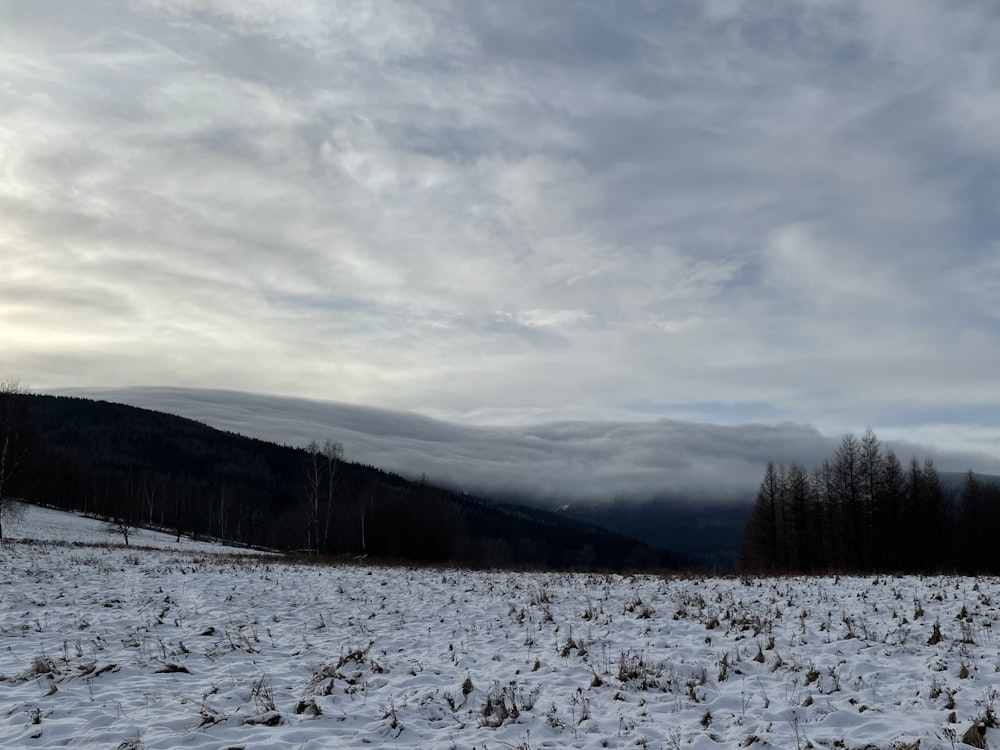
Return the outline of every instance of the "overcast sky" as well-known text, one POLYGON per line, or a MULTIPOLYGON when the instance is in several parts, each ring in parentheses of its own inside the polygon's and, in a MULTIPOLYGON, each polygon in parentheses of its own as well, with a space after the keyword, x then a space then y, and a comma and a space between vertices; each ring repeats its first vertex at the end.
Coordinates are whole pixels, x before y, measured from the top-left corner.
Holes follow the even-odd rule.
POLYGON ((470 424, 523 424, 572 418, 641 421, 668 418, 711 424, 794 421, 831 435, 872 425, 881 436, 1000 456, 1000 6, 993 2, 709 0, 665 2, 365 2, 0 0, 0 373, 39 391, 72 386, 161 385, 228 389, 401 409, 470 424))

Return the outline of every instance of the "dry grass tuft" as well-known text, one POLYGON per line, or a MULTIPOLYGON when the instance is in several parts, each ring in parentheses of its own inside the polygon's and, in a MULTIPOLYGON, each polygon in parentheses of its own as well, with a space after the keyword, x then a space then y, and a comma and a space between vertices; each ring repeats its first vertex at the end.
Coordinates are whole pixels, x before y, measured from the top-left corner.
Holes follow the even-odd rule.
POLYGON ((962 743, 975 748, 986 750, 988 747, 986 740, 986 729, 985 724, 981 721, 977 720, 962 736, 962 743))
POLYGON ((936 645, 941 642, 942 638, 941 628, 939 622, 934 622, 933 627, 932 634, 927 641, 927 645, 936 645))

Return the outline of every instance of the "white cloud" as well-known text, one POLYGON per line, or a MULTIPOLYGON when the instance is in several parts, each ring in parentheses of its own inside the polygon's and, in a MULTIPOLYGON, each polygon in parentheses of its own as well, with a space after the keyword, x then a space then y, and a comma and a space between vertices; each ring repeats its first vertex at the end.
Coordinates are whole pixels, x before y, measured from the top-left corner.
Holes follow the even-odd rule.
POLYGON ((703 322, 701 318, 697 316, 692 316, 687 318, 672 320, 664 320, 653 318, 648 319, 648 324, 651 328, 668 333, 674 334, 687 333, 696 330, 702 326, 703 322))
POLYGON ((498 318, 502 320, 510 320, 529 327, 538 328, 547 328, 552 327, 556 328, 570 326, 587 320, 591 316, 583 310, 567 310, 535 309, 506 313, 498 313, 498 318))
MULTIPOLYGON (((858 257, 851 247, 832 245, 823 239, 814 228, 801 223, 778 227, 772 234, 764 251, 768 279, 776 292, 787 297, 827 308, 840 304, 842 317, 851 317, 850 306, 884 298, 894 276, 898 274, 898 257, 858 257)), ((831 310, 835 316, 838 310, 831 310)))

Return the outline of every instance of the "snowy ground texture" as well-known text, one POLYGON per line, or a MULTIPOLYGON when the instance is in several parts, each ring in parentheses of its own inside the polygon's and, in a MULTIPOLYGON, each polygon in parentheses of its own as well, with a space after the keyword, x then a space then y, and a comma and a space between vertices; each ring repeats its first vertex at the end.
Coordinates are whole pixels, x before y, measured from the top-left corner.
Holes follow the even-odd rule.
MULTIPOLYGON (((992 578, 800 578, 749 580, 291 565, 273 557, 222 555, 144 531, 133 542, 163 549, 79 546, 66 542, 113 541, 94 521, 32 508, 0 553, 0 748, 303 748, 360 747, 493 748, 954 748, 977 718, 992 714, 1000 688, 1000 639, 994 641, 1000 598, 1000 580, 992 578)), ((987 728, 984 741, 1000 749, 1000 730, 987 728)))

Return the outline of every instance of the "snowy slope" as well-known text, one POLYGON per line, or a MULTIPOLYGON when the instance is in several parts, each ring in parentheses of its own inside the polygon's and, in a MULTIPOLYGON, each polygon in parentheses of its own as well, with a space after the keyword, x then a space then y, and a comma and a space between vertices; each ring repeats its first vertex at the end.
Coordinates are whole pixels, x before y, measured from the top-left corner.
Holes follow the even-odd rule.
MULTIPOLYGON (((352 566, 296 566, 275 558, 214 556, 199 550, 141 550, 13 541, 0 549, 0 748, 104 747, 109 748, 394 747, 587 748, 882 748, 949 749, 974 720, 994 710, 1000 684, 1000 649, 993 639, 1000 606, 1000 580, 963 578, 675 579, 646 576, 485 572, 352 566)), ((47 528, 56 539, 81 538, 81 520, 44 513, 34 535, 47 528)), ((1000 746, 1000 731, 986 729, 992 747, 1000 746)))
MULTIPOLYGON (((4 533, 9 539, 54 541, 81 544, 124 544, 124 537, 108 524, 98 519, 74 513, 32 505, 24 504, 22 517, 11 523, 5 522, 4 533)), ((131 531, 129 541, 132 546, 195 552, 241 552, 246 550, 228 547, 215 543, 196 541, 184 536, 178 541, 175 535, 157 531, 137 528, 131 531)))

